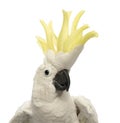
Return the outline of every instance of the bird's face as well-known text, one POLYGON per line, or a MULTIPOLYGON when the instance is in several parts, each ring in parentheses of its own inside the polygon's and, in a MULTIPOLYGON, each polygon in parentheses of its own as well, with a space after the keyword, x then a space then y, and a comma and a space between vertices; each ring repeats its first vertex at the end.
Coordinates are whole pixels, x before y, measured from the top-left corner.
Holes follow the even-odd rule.
POLYGON ((59 71, 52 65, 48 63, 45 63, 39 67, 34 78, 33 94, 33 98, 41 99, 45 99, 49 100, 55 98, 58 94, 58 92, 68 91, 69 89, 70 84, 70 80, 68 70, 64 69, 59 71))

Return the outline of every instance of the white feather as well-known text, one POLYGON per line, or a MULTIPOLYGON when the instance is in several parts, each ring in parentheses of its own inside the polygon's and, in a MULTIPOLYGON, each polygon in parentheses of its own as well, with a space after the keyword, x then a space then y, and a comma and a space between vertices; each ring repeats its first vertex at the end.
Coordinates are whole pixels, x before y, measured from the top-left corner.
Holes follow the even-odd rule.
POLYGON ((58 71, 54 66, 49 63, 45 62, 42 66, 39 67, 34 78, 34 82, 32 94, 32 98, 30 102, 26 103, 21 107, 18 110, 15 115, 10 122, 11 123, 98 123, 97 120, 97 116, 95 111, 91 103, 86 99, 82 97, 77 97, 73 99, 67 91, 61 91, 57 92, 53 84, 53 79, 58 71), (47 77, 44 73, 44 72, 46 69, 49 70, 50 73, 47 77), (77 115, 77 111, 79 111, 78 113, 77 115))

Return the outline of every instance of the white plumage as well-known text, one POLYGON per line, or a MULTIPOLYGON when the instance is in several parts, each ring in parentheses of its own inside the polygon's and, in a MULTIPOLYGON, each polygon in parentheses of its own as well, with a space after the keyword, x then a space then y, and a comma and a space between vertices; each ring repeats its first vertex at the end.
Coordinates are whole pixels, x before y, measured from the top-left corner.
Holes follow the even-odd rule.
POLYGON ((32 97, 31 101, 27 102, 28 103, 23 104, 23 106, 19 108, 15 115, 10 122, 11 123, 97 123, 97 116, 93 106, 91 104, 86 98, 82 97, 71 97, 68 91, 64 90, 65 91, 59 91, 57 92, 53 84, 53 78, 54 78, 56 73, 58 72, 56 68, 50 64, 49 63, 45 63, 39 67, 36 73, 34 80, 34 84, 33 88, 32 97), (48 76, 44 74, 44 72, 46 69, 50 71, 50 73, 48 76))

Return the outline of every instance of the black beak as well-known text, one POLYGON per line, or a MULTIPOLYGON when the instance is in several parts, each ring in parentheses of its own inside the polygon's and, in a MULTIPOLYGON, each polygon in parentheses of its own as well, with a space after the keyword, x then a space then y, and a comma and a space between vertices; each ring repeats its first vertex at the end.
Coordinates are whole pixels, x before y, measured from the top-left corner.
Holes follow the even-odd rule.
POLYGON ((69 72, 67 69, 62 69, 64 70, 59 71, 55 76, 53 80, 53 83, 56 89, 57 90, 62 91, 67 90, 68 92, 70 84, 70 79, 68 71, 69 72))

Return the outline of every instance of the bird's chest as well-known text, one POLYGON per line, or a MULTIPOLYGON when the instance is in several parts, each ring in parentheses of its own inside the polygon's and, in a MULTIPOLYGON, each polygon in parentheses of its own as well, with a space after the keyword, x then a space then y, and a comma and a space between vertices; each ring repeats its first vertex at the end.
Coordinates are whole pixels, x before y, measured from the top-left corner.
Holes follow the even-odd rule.
POLYGON ((39 102, 39 106, 37 105, 33 105, 33 111, 34 119, 32 120, 36 121, 33 123, 69 123, 67 122, 71 123, 68 121, 66 121, 71 119, 71 114, 75 113, 75 110, 73 110, 74 108, 69 105, 67 104, 69 103, 59 101, 57 102, 58 101, 51 103, 42 103, 40 104, 39 102))

